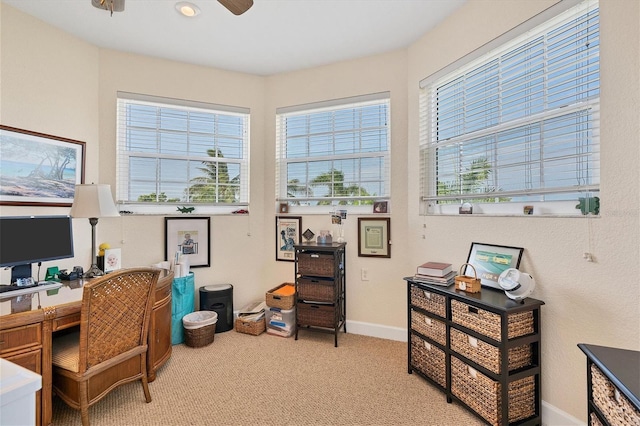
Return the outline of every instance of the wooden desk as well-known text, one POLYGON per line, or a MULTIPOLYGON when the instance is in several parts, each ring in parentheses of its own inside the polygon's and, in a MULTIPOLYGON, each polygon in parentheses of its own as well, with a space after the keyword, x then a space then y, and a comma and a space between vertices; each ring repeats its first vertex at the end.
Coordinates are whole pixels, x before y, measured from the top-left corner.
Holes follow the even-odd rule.
MULTIPOLYGON (((42 376, 42 389, 36 394, 36 417, 38 425, 50 425, 52 417, 52 338, 54 332, 70 328, 79 324, 84 280, 63 281, 63 288, 51 291, 42 291, 30 295, 13 297, 0 301, 0 357, 4 358, 37 373, 42 376)), ((149 332, 147 363, 149 381, 155 380, 157 370, 171 357, 171 301, 173 272, 162 273, 157 285, 149 332)))

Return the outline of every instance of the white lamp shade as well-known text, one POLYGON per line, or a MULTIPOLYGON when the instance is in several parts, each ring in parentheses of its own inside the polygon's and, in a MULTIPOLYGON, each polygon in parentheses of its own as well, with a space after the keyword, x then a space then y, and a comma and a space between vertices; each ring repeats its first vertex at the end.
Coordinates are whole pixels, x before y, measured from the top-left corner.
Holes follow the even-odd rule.
POLYGON ((71 217, 86 218, 115 217, 120 215, 114 203, 111 192, 110 185, 104 184, 84 184, 80 185, 76 185, 74 199, 70 214, 71 217))

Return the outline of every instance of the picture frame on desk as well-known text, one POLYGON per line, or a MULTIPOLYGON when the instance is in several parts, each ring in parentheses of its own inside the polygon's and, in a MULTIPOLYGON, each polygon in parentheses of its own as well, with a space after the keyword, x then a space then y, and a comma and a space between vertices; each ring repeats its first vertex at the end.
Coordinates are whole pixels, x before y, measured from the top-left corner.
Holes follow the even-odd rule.
POLYGON ((295 262, 295 252, 294 245, 300 243, 302 239, 301 222, 303 217, 299 216, 276 216, 276 232, 275 239, 276 243, 275 247, 276 255, 276 261, 284 261, 295 262))
POLYGON ((358 218, 358 257, 370 257, 391 258, 390 218, 358 218))
POLYGON ((188 258, 190 267, 210 267, 210 217, 165 217, 165 260, 170 261, 175 259, 177 253, 188 258))
MULTIPOLYGON (((498 278, 503 271, 510 268, 518 268, 520 263, 524 248, 472 242, 466 264, 467 263, 474 266, 478 278, 481 280, 481 286, 502 289, 498 283, 498 278)), ((466 266, 463 275, 474 276, 474 271, 470 266, 466 266)))
POLYGON ((7 126, 0 125, 0 164, 2 171, 0 182, 0 205, 46 206, 67 207, 72 205, 75 192, 75 185, 84 183, 85 142, 7 126))

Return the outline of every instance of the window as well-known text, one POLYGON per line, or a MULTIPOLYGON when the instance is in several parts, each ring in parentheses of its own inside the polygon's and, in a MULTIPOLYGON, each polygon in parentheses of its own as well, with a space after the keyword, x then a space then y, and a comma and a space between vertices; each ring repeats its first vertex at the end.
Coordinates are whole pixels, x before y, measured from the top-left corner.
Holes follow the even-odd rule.
POLYGON ((249 113, 247 109, 119 92, 117 112, 117 199, 119 203, 128 205, 123 209, 143 213, 159 213, 176 212, 176 206, 194 206, 198 212, 208 213, 231 211, 248 204, 248 137, 249 113))
POLYGON ((277 200, 295 206, 353 205, 372 205, 374 200, 385 200, 389 198, 390 172, 389 92, 295 107, 277 109, 277 200))
POLYGON ((477 58, 463 60, 463 65, 459 64, 421 82, 421 168, 423 212, 427 214, 457 213, 460 203, 480 204, 483 212, 503 213, 512 211, 522 213, 522 204, 544 205, 544 211, 560 214, 579 214, 575 207, 579 198, 599 195, 599 15, 596 2, 588 1, 563 12, 552 11, 554 18, 537 27, 515 29, 523 34, 517 37, 507 34, 499 40, 500 46, 477 58))

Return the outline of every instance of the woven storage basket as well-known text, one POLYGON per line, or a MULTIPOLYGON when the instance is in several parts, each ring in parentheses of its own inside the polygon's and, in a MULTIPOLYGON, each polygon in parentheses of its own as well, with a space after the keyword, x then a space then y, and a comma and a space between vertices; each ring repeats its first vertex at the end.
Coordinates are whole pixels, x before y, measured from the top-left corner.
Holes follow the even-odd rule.
POLYGON ((265 323, 265 319, 264 317, 257 321, 248 321, 240 317, 235 320, 235 331, 241 333, 248 334, 256 336, 264 332, 266 328, 265 323))
POLYGON ((305 325, 332 328, 337 324, 337 310, 335 306, 329 305, 306 303, 300 301, 297 305, 297 324, 300 325, 307 326, 305 325))
POLYGON ((217 321, 217 313, 214 311, 198 311, 186 315, 182 318, 184 333, 184 341, 187 346, 194 347, 202 347, 211 344, 214 340, 217 321))
MULTIPOLYGON (((451 300, 451 316, 453 322, 480 333, 497 341, 501 341, 501 315, 477 308, 456 300, 451 300)), ((508 315, 508 339, 530 334, 534 332, 533 319, 533 311, 527 311, 525 312, 513 313, 508 315)))
MULTIPOLYGON (((283 283, 278 286, 266 292, 266 296, 265 297, 267 306, 272 307, 278 308, 286 310, 293 308, 295 301, 295 285, 292 283, 283 283), (286 286, 291 286, 294 290, 293 292, 287 291, 290 294, 277 294, 276 292, 280 291, 286 286)), ((287 288, 287 290, 292 290, 288 288, 287 288)))
POLYGON ((336 293, 335 295, 336 288, 334 280, 318 278, 302 277, 298 279, 297 288, 297 294, 299 299, 310 301, 327 302, 334 302, 336 293))
POLYGON ((298 274, 305 275, 332 277, 334 276, 334 265, 335 259, 332 254, 310 253, 299 253, 297 260, 298 274))
POLYGON ((437 315, 445 319, 446 306, 445 297, 441 295, 424 290, 415 286, 411 286, 411 304, 419 307, 437 315))
POLYGON ((459 274, 455 278, 455 288, 469 293, 475 293, 480 292, 481 288, 481 280, 477 278, 477 273, 475 267, 468 263, 464 263, 466 264, 462 264, 459 270, 459 274), (462 273, 463 269, 466 265, 472 268, 474 273, 474 277, 463 275, 462 273))
POLYGON ((592 426, 604 426, 598 417, 593 411, 590 415, 590 420, 589 425, 592 426))
POLYGON ((432 318, 426 315, 412 309, 411 312, 411 328, 416 331, 442 345, 446 345, 446 326, 444 322, 432 318))
MULTIPOLYGON (((450 347, 456 352, 468 358, 473 360, 484 367, 497 374, 501 374, 501 353, 498 347, 492 345, 481 340, 476 339, 454 328, 450 328, 450 347)), ((508 367, 509 371, 531 365, 532 361, 532 352, 531 345, 526 344, 516 347, 510 348, 508 352, 508 367)))
POLYGON ((594 403, 600 410, 603 415, 608 422, 613 425, 630 426, 636 426, 640 425, 640 411, 632 405, 630 401, 621 393, 617 389, 595 364, 591 364, 592 390, 592 395, 594 403))
MULTIPOLYGON (((479 372, 470 368, 463 362, 452 355, 451 360, 451 392, 488 422, 496 426, 502 424, 502 414, 501 385, 497 382, 479 372)), ((508 387, 509 409, 508 422, 512 423, 535 415, 535 380, 533 376, 509 382, 508 387)))
POLYGON ((441 349, 434 345, 430 344, 416 335, 411 334, 411 356, 412 366, 433 380, 441 386, 446 388, 446 376, 445 353, 441 349))

